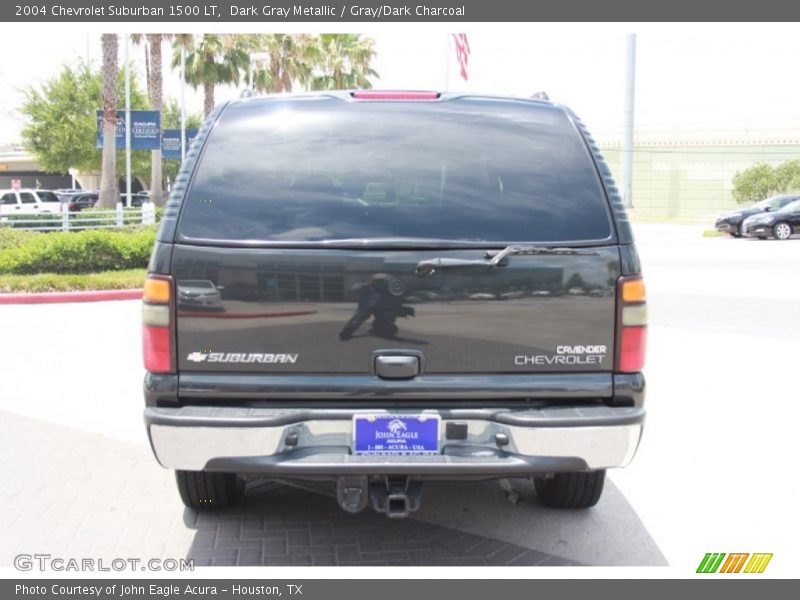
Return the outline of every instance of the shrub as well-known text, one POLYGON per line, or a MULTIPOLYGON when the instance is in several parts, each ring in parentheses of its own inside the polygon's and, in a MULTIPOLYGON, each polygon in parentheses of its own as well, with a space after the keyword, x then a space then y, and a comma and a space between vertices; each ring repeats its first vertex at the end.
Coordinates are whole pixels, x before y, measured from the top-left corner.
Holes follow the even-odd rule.
POLYGON ((4 223, 0 223, 0 251, 19 247, 28 243, 34 237, 41 234, 36 232, 16 230, 4 223))
POLYGON ((156 225, 124 230, 88 230, 68 232, 33 233, 4 229, 0 235, 0 247, 6 246, 0 254, 0 273, 19 274, 48 273, 82 273, 143 268, 147 266, 156 235, 156 225))

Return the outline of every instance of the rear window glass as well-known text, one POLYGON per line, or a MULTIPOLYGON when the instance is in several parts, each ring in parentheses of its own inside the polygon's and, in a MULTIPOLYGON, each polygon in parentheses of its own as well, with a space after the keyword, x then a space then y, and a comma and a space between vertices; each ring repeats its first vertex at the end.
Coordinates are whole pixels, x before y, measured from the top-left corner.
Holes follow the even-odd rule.
POLYGON ((184 239, 205 239, 277 242, 378 239, 397 240, 432 239, 465 242, 547 242, 605 240, 612 236, 608 205, 593 162, 580 135, 561 109, 517 102, 474 100, 421 103, 366 102, 350 103, 328 98, 303 101, 257 101, 233 105, 225 111, 207 141, 182 212, 178 234, 184 239))
POLYGON ((59 200, 55 193, 48 191, 37 191, 37 195, 42 202, 52 202, 56 203, 60 201, 59 200))

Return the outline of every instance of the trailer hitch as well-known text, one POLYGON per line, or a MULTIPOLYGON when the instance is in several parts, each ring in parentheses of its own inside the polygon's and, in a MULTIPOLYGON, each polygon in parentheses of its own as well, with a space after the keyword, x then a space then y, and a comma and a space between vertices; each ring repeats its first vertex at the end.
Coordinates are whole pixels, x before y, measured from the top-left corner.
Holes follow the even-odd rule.
POLYGON ((403 518, 408 517, 410 513, 418 510, 421 502, 422 482, 414 481, 407 477, 385 477, 371 482, 370 487, 370 495, 373 507, 376 512, 384 513, 390 518, 403 518))

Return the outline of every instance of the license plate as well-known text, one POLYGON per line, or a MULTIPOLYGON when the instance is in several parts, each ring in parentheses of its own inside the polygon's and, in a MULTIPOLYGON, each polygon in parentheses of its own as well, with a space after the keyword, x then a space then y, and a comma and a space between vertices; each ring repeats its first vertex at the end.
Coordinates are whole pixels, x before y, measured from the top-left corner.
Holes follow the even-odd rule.
POLYGON ((353 420, 354 452, 358 454, 412 455, 436 454, 439 452, 439 439, 440 419, 439 415, 381 415, 354 415, 353 420))

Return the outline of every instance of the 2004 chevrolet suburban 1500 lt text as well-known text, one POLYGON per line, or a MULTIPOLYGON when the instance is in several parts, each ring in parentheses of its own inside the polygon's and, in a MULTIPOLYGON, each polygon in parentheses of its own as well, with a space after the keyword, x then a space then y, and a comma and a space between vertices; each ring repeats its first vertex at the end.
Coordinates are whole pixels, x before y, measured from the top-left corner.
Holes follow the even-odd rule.
POLYGON ((600 498, 606 469, 627 465, 638 447, 644 419, 645 292, 630 225, 607 166, 580 120, 565 107, 541 100, 436 93, 363 91, 242 99, 218 107, 198 133, 170 196, 150 263, 143 304, 146 424, 154 453, 162 466, 175 470, 182 500, 193 509, 233 506, 241 498, 244 480, 260 477, 334 482, 341 507, 355 513, 369 505, 396 518, 418 508, 423 480, 532 477, 540 500, 551 507, 585 508, 600 498))

